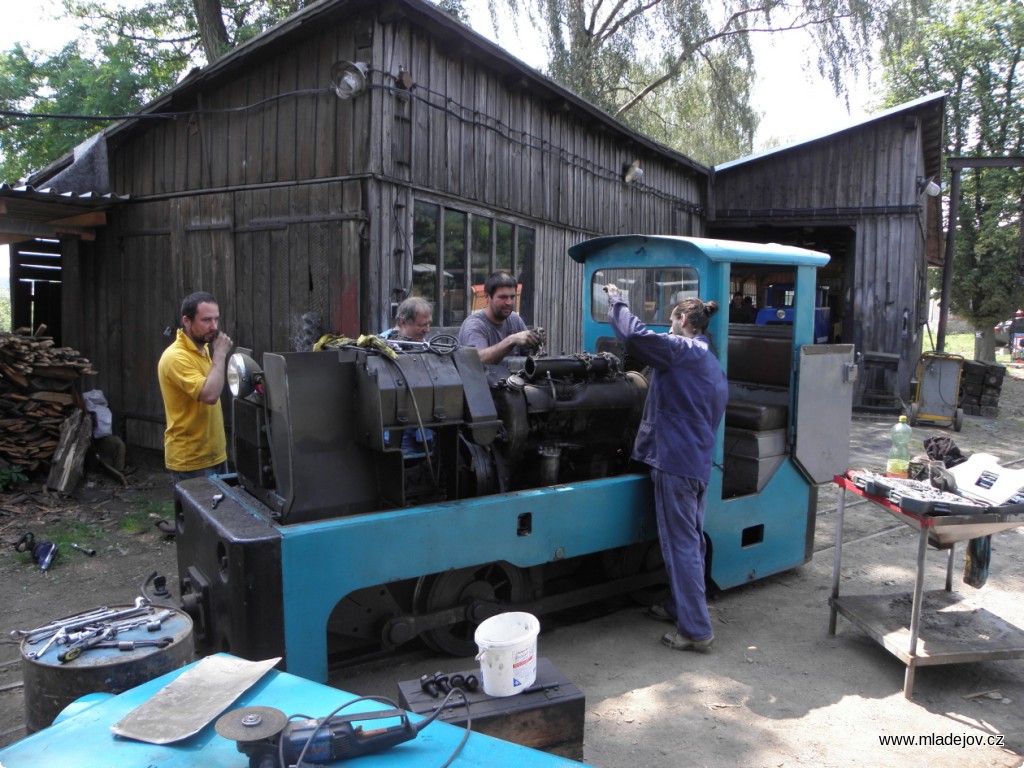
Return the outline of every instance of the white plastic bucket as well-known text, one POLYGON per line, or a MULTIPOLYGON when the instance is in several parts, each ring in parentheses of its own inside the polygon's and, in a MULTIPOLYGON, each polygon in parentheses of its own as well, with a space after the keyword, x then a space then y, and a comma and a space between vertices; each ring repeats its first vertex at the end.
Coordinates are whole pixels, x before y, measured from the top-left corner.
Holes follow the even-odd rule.
POLYGON ((506 612, 487 619, 476 628, 474 639, 480 651, 476 657, 480 664, 483 691, 488 695, 496 697, 507 697, 521 692, 533 684, 536 678, 536 641, 540 628, 539 620, 531 614, 523 612, 506 612))

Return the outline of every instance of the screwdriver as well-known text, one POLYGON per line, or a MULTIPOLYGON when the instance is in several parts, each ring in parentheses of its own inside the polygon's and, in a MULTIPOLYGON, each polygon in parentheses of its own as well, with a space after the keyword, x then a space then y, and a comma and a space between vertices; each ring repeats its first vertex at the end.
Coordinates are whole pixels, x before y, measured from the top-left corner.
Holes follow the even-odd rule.
POLYGON ((76 543, 71 543, 70 545, 72 548, 82 552, 87 556, 91 557, 96 555, 96 550, 89 548, 83 546, 76 543))

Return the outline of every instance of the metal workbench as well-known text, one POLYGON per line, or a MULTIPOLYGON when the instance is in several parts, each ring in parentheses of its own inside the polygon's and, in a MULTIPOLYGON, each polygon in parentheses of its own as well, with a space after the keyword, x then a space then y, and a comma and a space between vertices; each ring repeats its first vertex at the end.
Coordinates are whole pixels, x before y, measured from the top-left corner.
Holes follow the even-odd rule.
MULTIPOLYGON (((158 745, 117 737, 110 727, 151 698, 193 665, 188 665, 116 696, 109 694, 92 694, 71 705, 48 727, 0 750, 0 764, 5 768, 37 768, 41 766, 75 766, 79 768, 107 768, 111 766, 147 766, 151 768, 248 768, 249 758, 237 750, 236 743, 217 734, 213 721, 185 740, 171 744, 158 745)), ((253 706, 275 707, 288 714, 303 713, 311 717, 321 717, 357 696, 272 669, 224 711, 253 706)), ((380 753, 334 764, 355 765, 364 768, 408 768, 441 765, 451 756, 465 735, 464 729, 437 720, 426 727, 415 739, 380 753)), ((488 768, 511 765, 520 768, 579 768, 580 763, 474 732, 454 761, 453 768, 488 768)), ((381 704, 366 701, 355 704, 350 711, 365 712, 387 708, 381 704)), ((422 720, 421 716, 410 714, 411 721, 422 720)), ((393 697, 390 691, 381 694, 393 697)))
POLYGON ((1024 525, 1024 513, 988 513, 972 515, 930 516, 904 511, 883 497, 866 493, 845 477, 838 475, 833 480, 841 489, 838 496, 832 589, 830 604, 829 635, 835 635, 838 613, 844 616, 906 665, 904 695, 911 699, 916 667, 1024 657, 1024 631, 952 592, 953 553, 956 543, 1024 525), (919 532, 914 589, 912 593, 840 596, 839 591, 843 538, 844 507, 847 492, 864 498, 919 532), (928 544, 947 551, 946 585, 943 590, 924 591, 924 568, 928 544), (918 633, 923 621, 926 637, 918 633))

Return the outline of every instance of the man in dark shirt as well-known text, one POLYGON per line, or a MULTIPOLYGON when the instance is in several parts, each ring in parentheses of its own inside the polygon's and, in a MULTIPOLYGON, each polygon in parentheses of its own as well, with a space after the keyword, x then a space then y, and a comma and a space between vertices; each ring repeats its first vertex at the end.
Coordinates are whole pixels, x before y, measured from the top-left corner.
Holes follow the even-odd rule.
POLYGON ((461 346, 471 346, 478 349, 481 362, 488 364, 498 363, 510 354, 520 355, 531 352, 540 346, 540 339, 534 332, 529 330, 518 313, 514 311, 518 284, 516 278, 507 272, 499 271, 491 274, 485 282, 486 306, 466 318, 460 329, 458 340, 461 346))

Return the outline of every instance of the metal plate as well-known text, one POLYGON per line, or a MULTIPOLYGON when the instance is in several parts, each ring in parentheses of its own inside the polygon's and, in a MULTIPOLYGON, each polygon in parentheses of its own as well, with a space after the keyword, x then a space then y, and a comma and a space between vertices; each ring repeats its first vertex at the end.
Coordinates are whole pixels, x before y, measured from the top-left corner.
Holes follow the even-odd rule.
POLYGON ((255 683, 281 659, 277 658, 256 662, 220 655, 204 658, 111 727, 114 734, 153 744, 168 744, 183 740, 197 733, 255 683))

